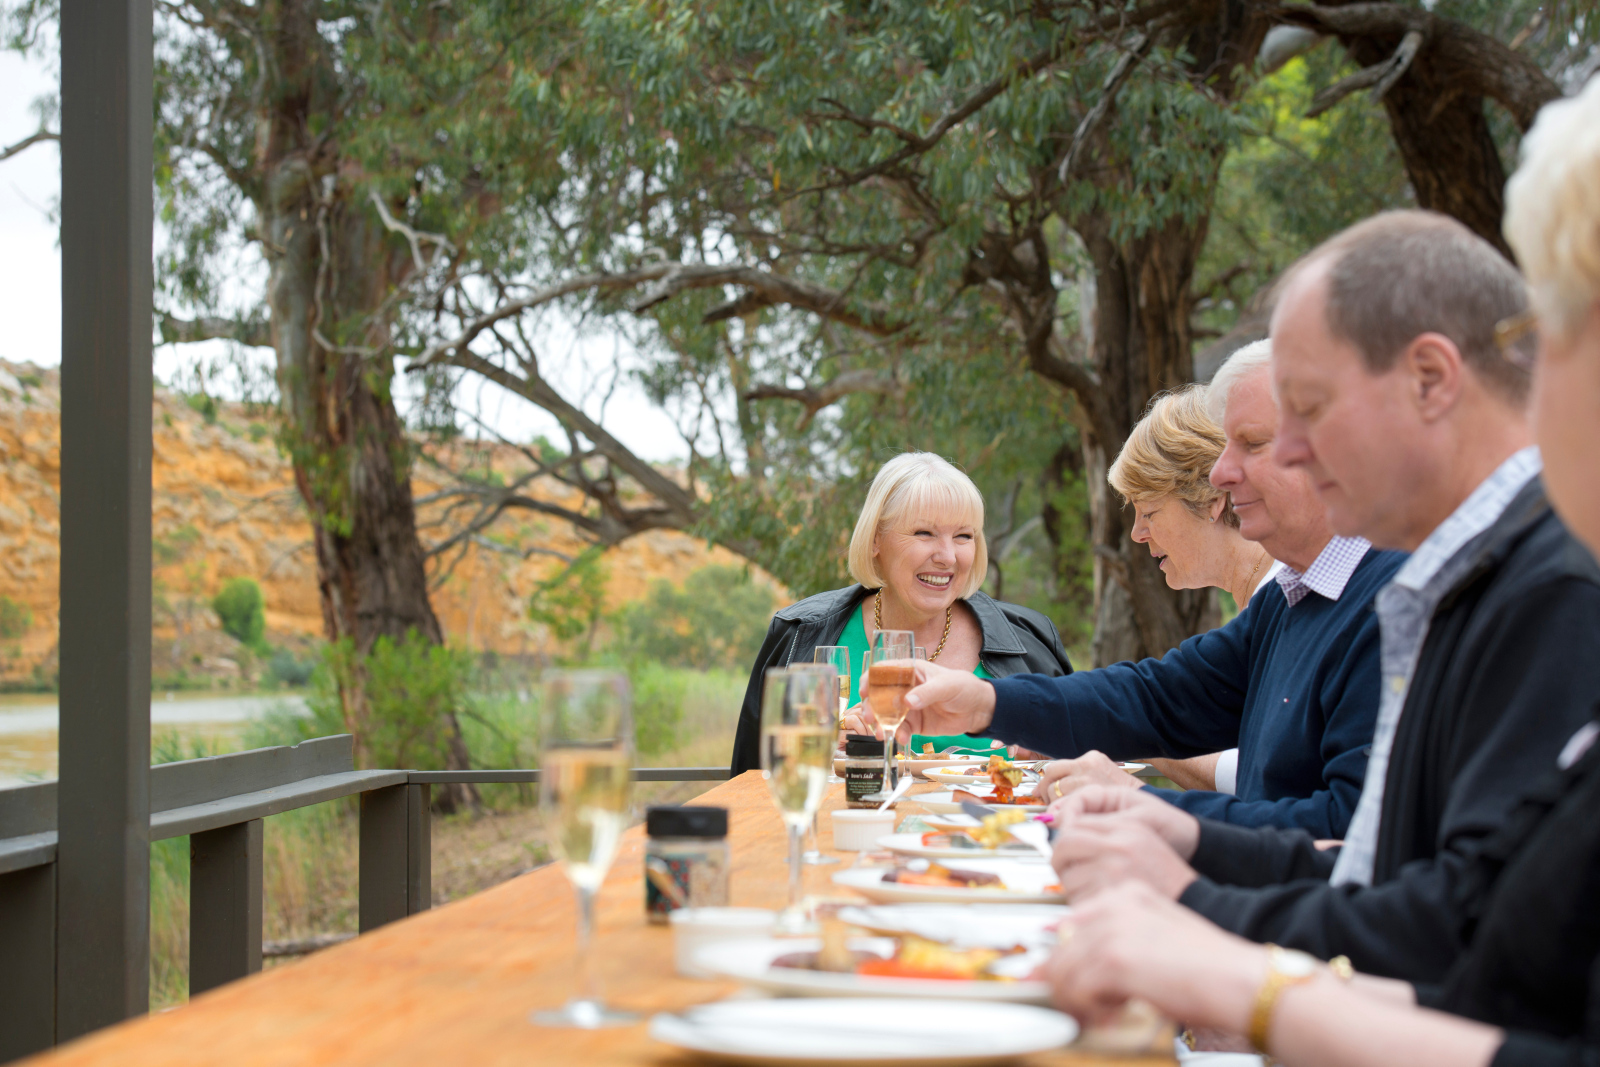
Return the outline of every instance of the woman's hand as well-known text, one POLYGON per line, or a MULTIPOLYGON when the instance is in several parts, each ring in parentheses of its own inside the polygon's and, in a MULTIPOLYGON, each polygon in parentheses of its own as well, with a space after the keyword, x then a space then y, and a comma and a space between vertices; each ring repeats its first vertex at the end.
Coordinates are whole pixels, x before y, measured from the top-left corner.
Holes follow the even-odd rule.
POLYGON ((1091 751, 1078 758, 1054 761, 1046 765, 1034 793, 1035 798, 1046 805, 1090 785, 1101 785, 1113 788, 1137 789, 1142 785, 1136 777, 1122 770, 1119 765, 1100 752, 1091 751))
POLYGON ((844 732, 863 735, 876 733, 877 723, 869 707, 864 702, 846 710, 844 717, 841 722, 841 727, 844 732))
POLYGON ((1051 985, 1054 1004, 1091 1026, 1112 1020, 1132 997, 1150 1001, 1164 1016, 1242 1034, 1248 1029, 1254 999, 1269 969, 1264 949, 1225 932, 1204 919, 1138 883, 1124 883, 1078 906, 1063 923, 1062 942, 1042 970, 1051 985))

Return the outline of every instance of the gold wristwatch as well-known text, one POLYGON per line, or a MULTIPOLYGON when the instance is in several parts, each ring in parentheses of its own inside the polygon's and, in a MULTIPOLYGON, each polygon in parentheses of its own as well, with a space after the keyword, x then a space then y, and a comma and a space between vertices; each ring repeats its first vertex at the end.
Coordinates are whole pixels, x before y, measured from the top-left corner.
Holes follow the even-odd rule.
POLYGON ((1275 945, 1267 944, 1269 969, 1268 974, 1257 994, 1251 1016, 1248 1036, 1258 1051, 1267 1055, 1271 1023, 1279 997, 1285 989, 1311 981, 1317 974, 1320 964, 1315 958, 1303 952, 1285 949, 1275 945))

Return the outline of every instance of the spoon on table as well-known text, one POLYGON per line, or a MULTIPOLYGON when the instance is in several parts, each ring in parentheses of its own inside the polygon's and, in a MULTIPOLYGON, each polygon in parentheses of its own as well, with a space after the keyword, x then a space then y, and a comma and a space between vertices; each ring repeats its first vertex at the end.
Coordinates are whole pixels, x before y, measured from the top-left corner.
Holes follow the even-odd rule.
POLYGON ((882 811, 887 809, 907 791, 913 782, 912 775, 904 775, 877 810, 882 811))

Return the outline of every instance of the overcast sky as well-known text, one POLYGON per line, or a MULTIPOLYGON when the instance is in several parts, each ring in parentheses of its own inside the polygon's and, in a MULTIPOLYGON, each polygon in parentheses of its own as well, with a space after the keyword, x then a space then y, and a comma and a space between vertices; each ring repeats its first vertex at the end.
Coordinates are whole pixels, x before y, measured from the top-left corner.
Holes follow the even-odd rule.
MULTIPOLYGON (((59 152, 54 144, 39 144, 0 164, 0 323, 0 358, 49 366, 60 364, 60 263, 57 229, 49 215, 59 193, 59 152)), ((611 382, 619 341, 611 336, 575 338, 571 330, 558 328, 544 337, 545 372, 559 389, 595 417, 611 382)), ((649 402, 637 386, 625 378, 612 390, 603 421, 609 431, 644 458, 659 461, 679 459, 688 454, 670 418, 649 402)), ((0 146, 12 145, 38 128, 30 102, 51 88, 47 67, 0 50, 0 146)), ((483 419, 506 437, 524 441, 541 434, 563 441, 555 421, 535 407, 494 387, 474 385, 462 390, 457 405, 481 411, 483 419)), ((159 380, 168 381, 197 346, 161 346, 155 350, 155 372, 159 380)), ((271 352, 259 349, 259 357, 269 361, 271 352)))

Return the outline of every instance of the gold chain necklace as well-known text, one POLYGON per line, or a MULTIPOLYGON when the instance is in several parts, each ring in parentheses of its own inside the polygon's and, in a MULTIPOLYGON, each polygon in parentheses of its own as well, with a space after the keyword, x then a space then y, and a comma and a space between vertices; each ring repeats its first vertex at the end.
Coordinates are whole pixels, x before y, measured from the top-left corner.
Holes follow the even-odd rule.
POLYGON ((1253 569, 1246 583, 1246 587, 1250 589, 1250 598, 1253 599, 1254 585, 1254 581, 1256 574, 1268 557, 1268 553, 1263 551, 1253 569))
MULTIPOLYGON (((947 606, 943 632, 937 647, 929 656, 929 662, 935 662, 945 646, 950 633, 953 615, 953 603, 947 606)), ((874 614, 874 622, 875 630, 879 631, 884 630, 881 615, 881 590, 875 593, 874 614)))

